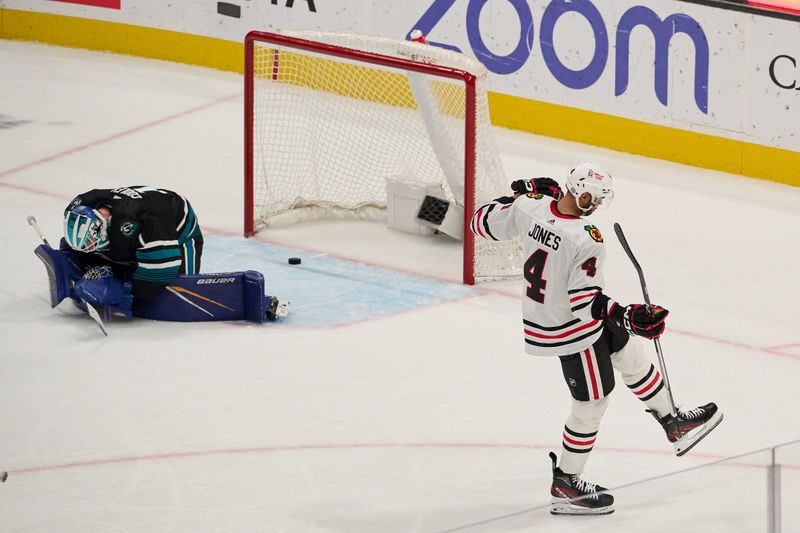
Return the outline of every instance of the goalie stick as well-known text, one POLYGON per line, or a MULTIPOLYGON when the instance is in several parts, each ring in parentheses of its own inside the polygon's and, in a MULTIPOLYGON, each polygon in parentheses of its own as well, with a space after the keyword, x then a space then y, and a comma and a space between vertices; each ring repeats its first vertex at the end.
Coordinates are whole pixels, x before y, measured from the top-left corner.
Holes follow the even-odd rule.
MULTIPOLYGON (((86 307, 87 312, 92 319, 96 322, 104 336, 108 335, 103 322, 97 310, 90 304, 86 300, 81 300, 86 307)), ((33 215, 28 215, 27 220, 28 224, 33 227, 33 228, 46 246, 52 248, 52 247, 44 235, 33 215)))
POLYGON ((52 248, 52 247, 47 240, 39 226, 34 216, 30 214, 27 218, 28 225, 31 225, 41 239, 44 243, 46 245, 52 248))
POLYGON ((97 310, 90 304, 85 300, 82 299, 82 301, 86 307, 87 311, 89 315, 97 324, 104 335, 105 336, 109 336, 105 328, 103 321, 100 316, 97 310))
MULTIPOLYGON (((676 456, 682 456, 697 444, 721 422, 723 417, 722 413, 713 423, 706 426, 703 430, 692 435, 683 433, 680 429, 678 422, 677 412, 668 376, 659 338, 653 338, 654 343, 661 372, 668 395, 669 403, 678 439, 674 444, 676 456)), ((614 223, 614 229, 619 241, 637 272, 646 306, 652 313, 652 307, 647 286, 641 266, 635 257, 619 223, 614 223)))

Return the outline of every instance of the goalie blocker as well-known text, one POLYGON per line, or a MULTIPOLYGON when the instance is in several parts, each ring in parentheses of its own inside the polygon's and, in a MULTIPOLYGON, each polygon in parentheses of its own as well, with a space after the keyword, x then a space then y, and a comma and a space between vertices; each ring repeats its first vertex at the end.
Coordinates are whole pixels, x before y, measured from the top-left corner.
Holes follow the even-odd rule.
MULTIPOLYGON (((288 303, 280 303, 276 297, 265 295, 265 280, 262 273, 250 270, 242 272, 184 275, 179 275, 174 283, 150 300, 134 299, 131 311, 133 316, 156 320, 188 322, 201 321, 246 320, 258 323, 284 317, 288 312, 288 303)), ((84 276, 84 268, 79 254, 70 250, 55 250, 45 244, 37 246, 34 252, 42 261, 46 268, 49 282, 51 307, 55 307, 68 296, 80 304, 73 291, 74 284, 84 276)))

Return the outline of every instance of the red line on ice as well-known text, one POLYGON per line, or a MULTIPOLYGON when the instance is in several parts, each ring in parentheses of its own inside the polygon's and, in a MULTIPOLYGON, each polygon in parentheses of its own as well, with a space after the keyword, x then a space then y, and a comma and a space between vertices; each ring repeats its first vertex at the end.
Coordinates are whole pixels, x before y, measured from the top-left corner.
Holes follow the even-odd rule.
POLYGON ((7 170, 0 172, 0 180, 9 176, 37 165, 49 162, 123 137, 188 115, 208 108, 233 99, 240 96, 240 92, 235 94, 228 95, 177 113, 140 125, 82 145, 77 146, 7 170))
POLYGON ((668 332, 700 339, 716 343, 759 352, 774 355, 796 359, 800 359, 800 356, 782 352, 770 347, 765 348, 751 345, 730 340, 731 339, 723 339, 693 332, 678 330, 672 328, 668 328, 667 331, 668 332))
POLYGON ((62 199, 65 203, 69 201, 72 197, 67 197, 63 195, 26 186, 6 183, 0 183, 0 187, 14 189, 39 195, 62 199))
MULTIPOLYGON (((453 443, 363 443, 315 444, 254 447, 248 448, 229 448, 181 452, 173 452, 105 458, 8 470, 9 475, 18 475, 67 469, 157 460, 172 460, 219 455, 256 454, 311 451, 405 448, 452 449, 503 449, 544 450, 553 448, 552 444, 453 443)), ((618 453, 632 453, 673 456, 671 451, 656 451, 635 449, 611 448, 603 447, 603 451, 618 453)), ((721 459, 725 457, 719 455, 695 453, 693 457, 701 457, 705 459, 721 459)))
MULTIPOLYGON (((311 253, 320 253, 335 258, 357 262, 435 280, 446 283, 461 284, 454 280, 406 269, 398 268, 394 265, 354 258, 332 252, 323 251, 322 249, 283 242, 267 238, 258 234, 251 239, 268 244, 293 248, 311 253)), ((667 332, 743 349, 757 352, 800 360, 800 355, 791 354, 779 351, 778 349, 800 346, 800 343, 768 347, 760 347, 697 333, 669 328, 667 332)), ((0 187, 10 188, 39 195, 59 198, 69 201, 72 197, 63 196, 39 189, 15 184, 0 183, 0 187)), ((517 294, 487 287, 476 287, 476 296, 491 294, 517 299, 521 296, 517 294)), ((203 233, 238 237, 242 234, 203 225, 203 233)), ((448 304, 459 300, 471 298, 475 296, 468 296, 464 298, 445 301, 438 305, 448 304)), ((345 327, 359 322, 328 326, 331 327, 345 327)), ((403 310, 400 314, 416 310, 417 309, 403 310)), ((379 318, 385 318, 392 315, 387 315, 379 318)), ((307 328, 294 327, 298 329, 305 329, 307 328)), ((1 180, 4 174, 0 174, 1 180)))

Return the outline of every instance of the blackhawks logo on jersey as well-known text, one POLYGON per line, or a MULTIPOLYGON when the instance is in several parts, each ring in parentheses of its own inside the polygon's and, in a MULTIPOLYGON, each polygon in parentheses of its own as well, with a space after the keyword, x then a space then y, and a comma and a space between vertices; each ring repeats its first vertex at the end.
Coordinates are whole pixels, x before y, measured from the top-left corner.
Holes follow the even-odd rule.
POLYGON ((544 195, 542 194, 531 193, 527 193, 526 196, 530 198, 532 198, 538 200, 542 199, 544 195))
POLYGON ((592 225, 587 225, 583 227, 589 234, 594 241, 602 243, 603 242, 603 238, 599 230, 596 226, 592 225))

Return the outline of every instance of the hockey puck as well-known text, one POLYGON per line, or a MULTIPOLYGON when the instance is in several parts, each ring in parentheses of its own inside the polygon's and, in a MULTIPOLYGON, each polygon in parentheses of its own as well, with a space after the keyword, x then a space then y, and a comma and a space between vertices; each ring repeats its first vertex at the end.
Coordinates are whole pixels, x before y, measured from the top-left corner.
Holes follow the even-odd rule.
POLYGON ((1 473, 0 474, 0 482, 1 482, 5 483, 8 477, 8 473, 4 471, 1 473))
POLYGON ((288 263, 292 265, 302 264, 301 263, 301 259, 297 257, 292 257, 288 259, 288 263))

